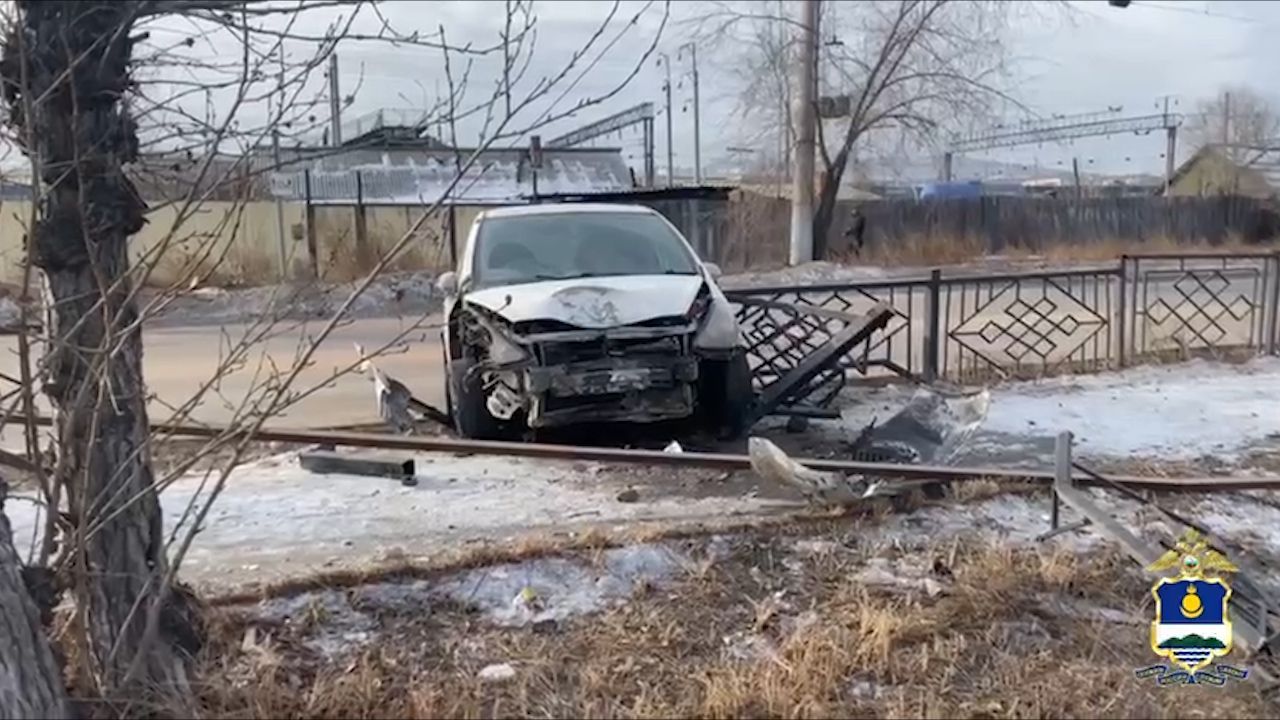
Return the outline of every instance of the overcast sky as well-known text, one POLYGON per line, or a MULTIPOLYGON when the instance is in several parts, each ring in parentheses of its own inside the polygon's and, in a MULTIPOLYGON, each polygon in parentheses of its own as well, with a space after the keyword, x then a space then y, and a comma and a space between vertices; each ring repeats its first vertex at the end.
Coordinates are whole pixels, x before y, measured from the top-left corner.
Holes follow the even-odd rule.
MULTIPOLYGON (((1167 94, 1177 112, 1194 112, 1198 100, 1214 95, 1224 84, 1247 85, 1279 105, 1280 95, 1273 79, 1280 64, 1280 3, 1190 0, 1134 0, 1126 10, 1099 1, 1070 3, 1071 10, 1021 22, 1014 28, 1015 80, 1010 90, 1041 115, 1087 113, 1123 105, 1125 115, 1156 112, 1167 94)), ((419 108, 431 105, 446 86, 440 51, 425 48, 353 41, 339 46, 341 92, 354 95, 354 103, 344 111, 346 120, 383 108, 419 108)), ((553 95, 563 106, 610 91, 632 70, 662 26, 662 1, 626 0, 587 58, 608 47, 585 75, 571 74, 553 95)), ((1142 138, 1129 135, 982 153, 978 157, 1068 169, 1077 156, 1084 171, 1116 173, 1163 173, 1164 137, 1156 132, 1142 138)), ((557 72, 600 26, 613 4, 602 0, 536 0, 538 40, 523 88, 527 91, 538 79, 557 72)), ((503 0, 475 0, 468 2, 386 2, 378 7, 397 32, 431 34, 443 25, 452 43, 493 44, 504 20, 503 0)), ((743 144, 746 134, 734 113, 738 90, 723 69, 734 57, 700 45, 703 165, 724 164, 727 148, 743 144)), ((692 33, 691 20, 710 7, 696 0, 676 0, 659 45, 673 60, 675 152, 677 168, 692 167, 693 129, 688 55, 676 52, 692 33)), ((651 57, 623 92, 604 103, 540 130, 544 139, 641 102, 652 101, 661 109, 664 69, 651 57)), ((477 59, 470 81, 472 101, 488 95, 499 75, 500 54, 477 59)), ((639 171, 641 150, 639 127, 598 144, 622 147, 632 165, 639 171)), ((666 164, 665 116, 657 121, 657 163, 660 175, 666 164)), ((320 31, 336 13, 316 10, 298 27, 320 31)), ((459 144, 474 144, 481 125, 478 118, 461 126, 459 144)), ((192 52, 227 52, 224 40, 199 43, 192 52)), ((356 29, 376 31, 378 18, 364 9, 356 29)), ((160 39, 187 31, 189 24, 171 23, 160 39)), ((530 121, 550 105, 550 97, 521 117, 530 121)), ((857 13, 857 4, 835 9, 839 13, 857 13)), ((461 72, 462 58, 455 58, 455 72, 461 72)))
MULTIPOLYGON (((1123 105, 1126 114, 1155 111, 1167 94, 1177 111, 1194 112, 1197 99, 1214 95, 1223 83, 1247 84, 1274 101, 1280 100, 1272 80, 1280 63, 1280 3, 1189 0, 1135 1, 1125 10, 1099 2, 1072 2, 1072 13, 1021 23, 1014 35, 1019 79, 1012 90, 1042 115, 1092 112, 1123 105)), ((343 83, 364 82, 350 111, 355 114, 382 107, 424 103, 435 91, 438 53, 364 44, 341 53, 343 83)), ((1074 155, 1083 167, 1096 172, 1163 172, 1164 137, 1154 134, 1085 140, 982 154, 990 158, 1068 168, 1074 155)), ((386 14, 397 28, 431 31, 440 23, 457 38, 493 37, 503 17, 501 1, 486 2, 387 3, 386 14)), ((539 33, 535 66, 544 72, 564 61, 571 48, 577 47, 606 14, 611 3, 586 0, 565 2, 537 1, 539 33)), ((704 163, 726 158, 725 148, 743 140, 740 124, 732 120, 736 91, 716 67, 727 58, 704 53, 700 58, 704 163)), ((629 70, 659 22, 662 8, 658 2, 644 14, 635 32, 606 57, 574 91, 585 94, 602 92, 622 73, 629 70)), ((676 64, 675 152, 678 166, 692 165, 692 96, 687 60, 676 64)), ((621 96, 580 116, 582 123, 646 100, 661 105, 663 69, 651 61, 621 96)), ((675 2, 661 45, 673 56, 690 31, 687 21, 707 8, 701 2, 675 2)), ((629 155, 639 156, 639 130, 608 143, 622 146, 629 155)), ((658 166, 665 167, 665 118, 658 118, 658 166)), ((577 118, 546 129, 544 136, 575 126, 577 118)), ((629 17, 644 5, 628 2, 619 15, 629 17)))

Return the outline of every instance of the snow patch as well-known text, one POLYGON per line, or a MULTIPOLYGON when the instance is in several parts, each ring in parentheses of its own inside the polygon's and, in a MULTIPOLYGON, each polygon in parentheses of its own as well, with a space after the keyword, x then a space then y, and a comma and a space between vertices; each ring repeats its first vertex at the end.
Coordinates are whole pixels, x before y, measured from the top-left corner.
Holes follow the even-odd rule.
MULTIPOLYGON (((1241 462, 1249 451, 1280 438, 1280 414, 1274 410, 1280 399, 1280 358, 1264 357, 1239 365, 1198 360, 1175 365, 1133 367, 1125 371, 992 385, 987 419, 955 456, 954 464, 1041 468, 1051 466, 1055 435, 1062 430, 1073 431, 1075 455, 1084 458, 1147 458, 1163 461, 1187 461, 1213 457, 1225 464, 1241 462)), ((811 432, 848 440, 875 417, 883 422, 907 402, 914 388, 903 384, 874 388, 857 388, 845 394, 839 423, 814 423, 811 432)))
MULTIPOLYGON (((190 581, 271 580, 294 574, 305 574, 348 562, 359 564, 393 551, 410 559, 473 540, 502 540, 533 532, 567 532, 594 524, 628 521, 698 519, 735 513, 765 512, 795 506, 792 502, 744 497, 687 497, 646 493, 642 502, 620 503, 615 496, 628 478, 615 479, 597 464, 524 458, 434 454, 414 456, 418 482, 413 488, 383 478, 338 474, 317 475, 301 469, 290 455, 239 466, 232 473, 183 564, 183 577, 190 581)), ((198 494, 203 476, 193 475, 176 481, 160 495, 168 530, 172 531, 192 497, 198 494)), ((17 501, 6 506, 16 538, 30 538, 38 520, 34 504, 17 501)))
POLYGON ((0 296, 0 325, 9 325, 11 326, 20 324, 21 316, 21 310, 18 304, 11 298, 7 296, 0 296))
POLYGON ((313 625, 317 628, 316 632, 305 641, 305 646, 329 660, 342 655, 351 648, 365 645, 376 637, 375 624, 369 616, 353 608, 346 593, 335 590, 325 590, 271 601, 261 605, 258 614, 261 619, 273 623, 299 623, 313 625))
POLYGON ((1186 460, 1209 454, 1233 459, 1252 442, 1280 431, 1280 414, 1274 411, 1280 399, 1280 358, 1261 358, 1243 365, 1196 361, 1170 366, 1145 366, 1114 373, 1056 378, 1032 383, 1015 383, 995 389, 985 432, 1014 435, 1043 434, 1052 436, 1061 430, 1073 430, 1079 453, 1110 456, 1156 456, 1171 460, 1186 460))
POLYGON ((453 577, 432 589, 431 593, 468 604, 481 610, 490 621, 502 626, 519 626, 551 620, 560 621, 579 615, 598 611, 630 596, 637 587, 667 580, 688 558, 662 545, 635 545, 603 551, 598 568, 570 558, 546 558, 474 569, 453 577), (529 612, 511 602, 526 588, 532 589, 538 604, 529 612))
MULTIPOLYGON (((331 660, 378 640, 377 624, 371 615, 384 612, 429 613, 433 604, 461 604, 479 611, 488 621, 507 628, 561 621, 618 605, 649 584, 660 586, 686 565, 687 556, 664 545, 644 544, 604 550, 595 563, 576 556, 542 558, 483 567, 450 574, 442 579, 373 583, 346 591, 326 590, 261 602, 257 610, 258 618, 271 623, 302 623, 319 629, 304 642, 307 647, 331 660), (512 601, 521 596, 535 598, 529 605, 512 601)), ((495 680, 506 671, 494 670, 495 680)))
POLYGON ((892 272, 896 274, 907 274, 912 269, 900 268, 890 271, 880 267, 844 265, 825 261, 817 261, 778 270, 762 272, 747 272, 726 276, 719 283, 724 289, 739 289, 755 287, 790 285, 821 284, 878 280, 886 277, 892 272))

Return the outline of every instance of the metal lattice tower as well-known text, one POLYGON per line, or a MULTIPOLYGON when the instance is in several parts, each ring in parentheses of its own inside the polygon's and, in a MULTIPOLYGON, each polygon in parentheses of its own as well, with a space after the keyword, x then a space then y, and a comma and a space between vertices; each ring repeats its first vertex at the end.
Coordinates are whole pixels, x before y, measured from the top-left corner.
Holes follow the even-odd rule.
POLYGON ((1132 132, 1136 133, 1164 130, 1167 136, 1166 163, 1166 184, 1172 176, 1177 129, 1183 123, 1183 116, 1177 113, 1169 113, 1166 98, 1164 112, 1137 116, 1119 116, 1118 110, 1081 114, 1038 120, 1029 120, 1007 125, 998 125, 983 131, 954 139, 944 156, 943 180, 952 180, 952 162, 954 155, 963 152, 1060 141, 1085 137, 1093 137, 1132 132))
POLYGON ((642 126, 644 137, 644 170, 646 186, 652 187, 654 183, 654 110, 652 102, 645 102, 604 118, 552 139, 544 145, 549 148, 556 147, 564 148, 576 146, 591 140, 638 124, 642 126))

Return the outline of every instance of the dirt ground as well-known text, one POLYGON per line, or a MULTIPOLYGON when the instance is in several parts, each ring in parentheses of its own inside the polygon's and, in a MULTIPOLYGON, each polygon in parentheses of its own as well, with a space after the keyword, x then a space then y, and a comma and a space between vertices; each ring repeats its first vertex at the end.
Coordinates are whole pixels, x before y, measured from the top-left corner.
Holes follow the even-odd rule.
POLYGON ((1263 695, 1258 677, 1219 687, 1160 687, 1134 673, 1156 661, 1148 645, 1151 579, 1103 540, 1086 534, 1037 543, 1032 534, 998 527, 993 518, 1046 505, 1044 494, 986 484, 947 499, 946 506, 920 506, 904 514, 885 514, 885 508, 734 533, 615 546, 598 537, 562 554, 521 551, 425 573, 401 573, 352 584, 335 577, 329 587, 280 597, 219 603, 214 642, 206 650, 206 710, 211 717, 1063 717, 1266 717, 1280 709, 1263 695))

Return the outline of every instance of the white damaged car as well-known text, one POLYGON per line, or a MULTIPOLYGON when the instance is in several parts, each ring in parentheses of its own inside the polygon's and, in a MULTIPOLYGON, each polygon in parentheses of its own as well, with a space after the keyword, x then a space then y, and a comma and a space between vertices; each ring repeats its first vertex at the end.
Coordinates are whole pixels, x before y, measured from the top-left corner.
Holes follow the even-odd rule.
POLYGON ((686 419, 725 437, 743 433, 754 393, 735 311, 715 282, 719 269, 700 260, 681 233, 658 212, 640 206, 567 203, 504 208, 482 212, 472 225, 456 271, 442 274, 436 284, 445 296, 443 337, 448 411, 459 434, 473 438, 514 437, 529 429, 606 422, 644 423, 686 419))

